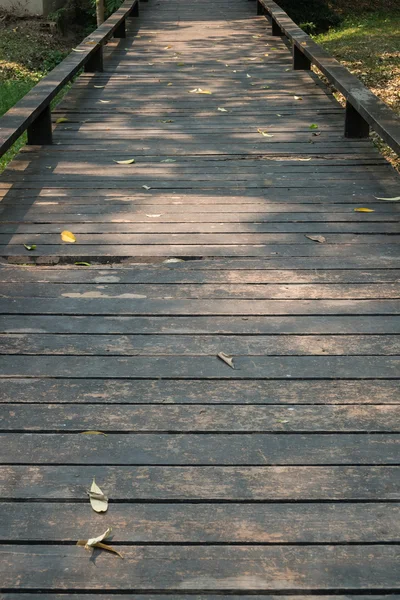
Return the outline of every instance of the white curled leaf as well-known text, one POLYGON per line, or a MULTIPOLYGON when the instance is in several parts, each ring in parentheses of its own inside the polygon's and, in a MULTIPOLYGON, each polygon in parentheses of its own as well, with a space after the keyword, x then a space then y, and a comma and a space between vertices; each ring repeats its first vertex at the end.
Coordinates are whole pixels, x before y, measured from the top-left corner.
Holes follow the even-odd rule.
POLYGON ((91 506, 94 511, 98 513, 102 513, 107 511, 108 507, 108 499, 97 485, 94 478, 90 489, 88 492, 89 497, 91 506))

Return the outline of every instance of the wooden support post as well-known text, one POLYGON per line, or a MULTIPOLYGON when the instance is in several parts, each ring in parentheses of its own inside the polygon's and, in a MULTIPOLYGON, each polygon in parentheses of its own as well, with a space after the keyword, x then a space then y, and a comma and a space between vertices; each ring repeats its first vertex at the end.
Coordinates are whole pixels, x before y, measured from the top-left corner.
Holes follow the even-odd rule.
POLYGON ((52 144, 52 134, 51 111, 49 104, 44 109, 27 129, 28 143, 30 145, 45 145, 52 144))
POLYGON ((133 6, 133 8, 129 14, 129 18, 135 17, 139 17, 139 2, 135 2, 137 3, 133 6))
POLYGON ((265 10, 263 5, 257 0, 257 15, 263 15, 265 14, 265 10))
POLYGON ((293 69, 296 70, 310 70, 311 68, 311 62, 299 48, 294 44, 293 45, 293 69))
POLYGON ((114 38, 126 38, 126 23, 124 19, 120 24, 115 30, 113 36, 114 34, 114 38))
POLYGON ((352 105, 347 99, 346 105, 345 126, 345 138, 369 138, 369 124, 352 105))
POLYGON ((87 63, 85 64, 84 69, 85 72, 103 72, 103 48, 101 44, 98 49, 91 55, 87 63))
POLYGON ((272 26, 272 35, 274 36, 278 36, 280 37, 284 35, 284 34, 281 28, 273 17, 272 18, 271 22, 272 26))

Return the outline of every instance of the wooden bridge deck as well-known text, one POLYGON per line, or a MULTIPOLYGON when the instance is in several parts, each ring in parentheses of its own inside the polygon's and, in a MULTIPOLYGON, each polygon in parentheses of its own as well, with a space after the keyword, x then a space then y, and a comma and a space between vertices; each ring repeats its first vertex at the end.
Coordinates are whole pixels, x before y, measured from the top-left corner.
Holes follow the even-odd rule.
POLYGON ((286 597, 399 598, 399 388, 399 320, 398 204, 375 199, 400 195, 400 180, 369 141, 343 139, 343 109, 311 73, 291 70, 290 53, 281 38, 272 37, 266 18, 254 16, 254 3, 243 0, 151 0, 131 22, 128 38, 109 43, 104 73, 80 76, 57 110, 53 147, 27 147, 1 177, 0 359, 1 443, 0 600, 121 600, 128 594, 137 600, 205 600, 286 597), (75 541, 99 535, 112 526, 112 545, 124 555, 124 560, 104 551, 89 553, 75 541), (93 513, 86 494, 93 478, 111 500, 107 514, 93 513), (59 232, 66 229, 76 234, 76 244, 62 243, 59 232), (220 351, 234 357, 234 370, 216 356, 220 351), (136 162, 127 166, 113 162, 133 158, 136 162))

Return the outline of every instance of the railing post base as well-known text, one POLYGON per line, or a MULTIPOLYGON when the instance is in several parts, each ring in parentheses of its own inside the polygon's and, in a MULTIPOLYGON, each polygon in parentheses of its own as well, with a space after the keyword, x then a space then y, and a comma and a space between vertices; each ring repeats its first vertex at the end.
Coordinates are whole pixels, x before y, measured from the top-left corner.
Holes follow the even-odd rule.
POLYGON ((368 123, 352 105, 348 100, 346 103, 345 126, 345 138, 368 138, 370 130, 368 123))
POLYGON ((116 38, 126 38, 126 24, 125 20, 120 23, 120 24, 115 30, 113 35, 115 39, 116 38))
POLYGON ((265 15, 265 11, 264 6, 260 3, 262 2, 257 1, 257 15, 265 15))
POLYGON ((27 136, 29 145, 48 145, 53 143, 52 133, 51 112, 50 106, 47 106, 39 115, 31 125, 27 129, 27 136))
POLYGON ((296 70, 310 70, 311 68, 311 62, 299 48, 294 44, 293 47, 293 69, 296 70))
POLYGON ((136 2, 136 3, 133 8, 129 15, 129 18, 132 18, 139 17, 139 2, 136 2))
POLYGON ((284 33, 281 28, 278 24, 274 18, 273 17, 271 21, 272 27, 272 35, 281 37, 285 34, 284 33))
POLYGON ((103 72, 103 48, 101 44, 100 46, 91 56, 87 62, 84 66, 84 72, 103 72))

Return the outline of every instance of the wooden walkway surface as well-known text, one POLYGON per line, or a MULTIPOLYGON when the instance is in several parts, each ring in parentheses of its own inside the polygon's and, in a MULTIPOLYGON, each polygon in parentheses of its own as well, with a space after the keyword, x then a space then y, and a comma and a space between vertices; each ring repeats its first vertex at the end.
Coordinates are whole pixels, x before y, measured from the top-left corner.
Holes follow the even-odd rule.
POLYGON ((275 597, 400 599, 399 363, 399 204, 376 200, 400 195, 400 179, 368 140, 343 139, 343 108, 310 72, 292 71, 290 53, 280 37, 272 37, 266 18, 254 16, 256 4, 243 0, 151 0, 131 22, 128 38, 109 43, 104 73, 82 75, 58 107, 53 147, 27 147, 0 178, 1 205, 0 246, 0 403, 0 600, 121 600, 129 595, 137 600, 271 599, 275 597), (102 551, 89 552, 75 543, 102 533, 113 527, 111 543, 125 558, 102 551), (87 495, 93 478, 111 500, 106 514, 92 512, 87 495), (78 240, 72 245, 60 240, 60 231, 71 230, 78 240), (234 369, 216 356, 221 352, 233 357, 234 369), (133 165, 115 163, 135 158, 133 165))

